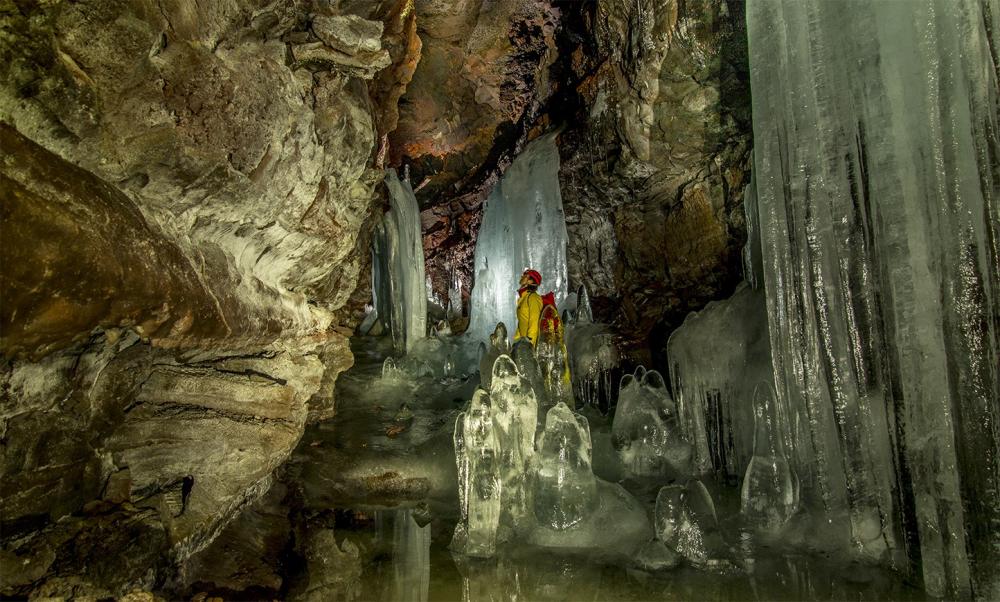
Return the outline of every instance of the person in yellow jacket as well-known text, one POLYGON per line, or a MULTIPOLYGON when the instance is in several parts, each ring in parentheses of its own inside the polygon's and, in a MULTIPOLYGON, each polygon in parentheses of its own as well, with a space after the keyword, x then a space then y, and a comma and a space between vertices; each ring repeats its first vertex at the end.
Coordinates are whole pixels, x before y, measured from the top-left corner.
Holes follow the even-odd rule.
POLYGON ((527 338, 531 343, 533 347, 537 345, 538 340, 539 326, 543 304, 542 298, 536 290, 541 283, 541 274, 533 269, 526 269, 520 278, 517 305, 517 327, 514 338, 515 342, 521 338, 527 338))
POLYGON ((574 403, 568 361, 568 354, 565 344, 563 327, 555 303, 554 295, 550 293, 544 296, 538 294, 537 289, 541 282, 541 276, 536 270, 528 269, 521 276, 517 308, 518 326, 514 339, 527 338, 535 348, 548 393, 554 404, 562 400, 573 409, 574 403))

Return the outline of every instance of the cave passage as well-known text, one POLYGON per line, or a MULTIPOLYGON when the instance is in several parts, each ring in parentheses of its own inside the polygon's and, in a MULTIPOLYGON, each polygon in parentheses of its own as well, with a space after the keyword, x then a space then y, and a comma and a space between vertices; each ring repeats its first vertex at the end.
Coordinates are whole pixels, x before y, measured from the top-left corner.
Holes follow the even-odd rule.
POLYGON ((0 598, 36 600, 491 600, 999 600, 1000 585, 1000 5, 988 0, 292 0, 15 2, 0 10, 0 598))

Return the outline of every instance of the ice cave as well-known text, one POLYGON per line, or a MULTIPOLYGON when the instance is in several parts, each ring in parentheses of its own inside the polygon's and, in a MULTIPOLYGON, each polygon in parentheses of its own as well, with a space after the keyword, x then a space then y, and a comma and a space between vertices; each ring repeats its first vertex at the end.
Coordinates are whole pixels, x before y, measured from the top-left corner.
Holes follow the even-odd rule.
POLYGON ((984 0, 6 0, 0 11, 0 600, 163 601, 748 601, 1000 600, 1000 1, 984 0))

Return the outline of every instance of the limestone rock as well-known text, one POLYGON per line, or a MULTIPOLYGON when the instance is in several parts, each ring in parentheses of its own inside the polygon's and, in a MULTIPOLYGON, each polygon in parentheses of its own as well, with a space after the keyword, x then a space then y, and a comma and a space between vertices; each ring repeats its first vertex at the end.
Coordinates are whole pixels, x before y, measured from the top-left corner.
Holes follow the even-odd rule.
POLYGON ((315 15, 312 21, 312 31, 325 43, 332 48, 348 55, 367 54, 376 53, 381 50, 381 38, 384 27, 382 21, 373 21, 364 19, 356 15, 315 15))
POLYGON ((567 66, 578 76, 574 98, 581 118, 562 135, 561 181, 569 238, 568 254, 570 281, 587 286, 599 318, 609 322, 636 346, 658 342, 690 312, 712 299, 726 297, 741 278, 740 250, 746 237, 741 195, 749 180, 750 110, 746 40, 742 3, 725 0, 613 2, 603 0, 579 9, 589 34, 573 52, 567 66))
POLYGON ((391 64, 391 58, 387 50, 377 50, 373 52, 359 53, 347 53, 331 48, 320 42, 312 42, 292 46, 292 55, 299 64, 314 71, 331 70, 340 70, 364 79, 372 79, 377 72, 391 64))

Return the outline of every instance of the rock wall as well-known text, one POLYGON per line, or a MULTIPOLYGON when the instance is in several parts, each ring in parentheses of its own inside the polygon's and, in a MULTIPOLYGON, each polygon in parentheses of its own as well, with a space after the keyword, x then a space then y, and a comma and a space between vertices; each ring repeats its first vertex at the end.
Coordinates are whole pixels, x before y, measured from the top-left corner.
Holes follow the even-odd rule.
POLYGON ((742 3, 723 0, 646 0, 619 2, 601 0, 595 3, 568 3, 566 21, 579 35, 566 38, 562 53, 565 87, 553 103, 552 113, 575 106, 575 117, 559 140, 562 151, 561 181, 569 233, 569 274, 572 283, 587 285, 598 319, 612 323, 628 347, 650 347, 659 366, 667 364, 662 356, 667 334, 689 313, 713 299, 726 298, 741 279, 740 251, 746 235, 742 207, 743 190, 748 181, 751 130, 746 35, 742 3))
MULTIPOLYGON (((0 574, 2 594, 121 595, 133 586, 150 587, 170 575, 169 567, 209 544, 226 522, 269 487, 271 475, 297 443, 308 420, 332 414, 335 376, 353 362, 339 319, 363 277, 369 228, 378 214, 379 157, 390 107, 406 85, 400 78, 414 61, 403 2, 377 4, 242 0, 201 3, 182 0, 87 1, 79 2, 16 2, 0 10, 0 144, 4 149, 0 179, 2 202, 0 344, 3 554, 43 570, 0 574), (164 571, 91 571, 77 549, 102 521, 83 521, 76 532, 52 522, 80 513, 124 517, 160 534, 139 544, 164 571)), ((115 552, 97 540, 87 557, 115 552)))

